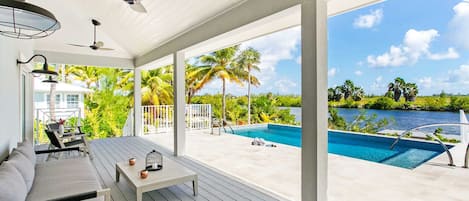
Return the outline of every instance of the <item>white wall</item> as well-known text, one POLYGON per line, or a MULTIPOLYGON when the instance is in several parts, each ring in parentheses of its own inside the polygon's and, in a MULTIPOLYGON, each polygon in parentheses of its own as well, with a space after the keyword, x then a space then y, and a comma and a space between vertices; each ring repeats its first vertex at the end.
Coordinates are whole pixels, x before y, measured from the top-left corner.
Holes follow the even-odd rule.
POLYGON ((20 58, 20 54, 28 58, 33 54, 33 42, 30 40, 23 40, 11 39, 0 35, 0 160, 3 160, 8 154, 11 149, 14 148, 21 137, 21 121, 20 110, 21 106, 20 99, 20 69, 16 63, 16 59, 20 58))

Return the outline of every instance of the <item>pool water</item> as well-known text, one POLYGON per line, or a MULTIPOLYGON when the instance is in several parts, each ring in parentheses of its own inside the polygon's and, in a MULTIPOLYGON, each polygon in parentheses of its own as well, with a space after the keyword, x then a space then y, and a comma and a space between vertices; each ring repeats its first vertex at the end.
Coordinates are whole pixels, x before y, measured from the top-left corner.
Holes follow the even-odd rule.
MULTIPOLYGON (((409 169, 412 169, 440 154, 443 152, 443 148, 438 144, 403 139, 397 144, 393 150, 390 150, 390 145, 394 142, 394 138, 355 134, 343 132, 328 131, 328 152, 334 154, 370 161, 386 164, 409 169)), ((301 128, 281 125, 269 125, 265 127, 242 128, 234 130, 234 134, 253 138, 257 137, 262 138, 268 141, 299 147, 301 147, 301 128)))

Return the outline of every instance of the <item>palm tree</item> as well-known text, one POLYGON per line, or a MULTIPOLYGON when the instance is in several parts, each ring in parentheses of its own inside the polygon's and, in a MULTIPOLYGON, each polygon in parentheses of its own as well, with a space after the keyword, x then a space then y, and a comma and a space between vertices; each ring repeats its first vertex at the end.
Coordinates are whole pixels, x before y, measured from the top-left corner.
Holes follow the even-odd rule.
POLYGON ((352 98, 354 101, 358 101, 362 100, 365 95, 365 93, 363 89, 364 88, 359 87, 355 87, 352 94, 352 98))
POLYGON ((411 102, 415 101, 415 99, 418 93, 418 88, 416 84, 414 83, 406 83, 403 88, 403 94, 406 102, 411 102))
POLYGON ((337 86, 332 90, 334 90, 334 94, 333 99, 335 101, 339 101, 341 100, 343 96, 342 91, 342 87, 338 86, 337 86))
POLYGON ((66 83, 70 83, 72 82, 71 75, 74 75, 74 72, 78 71, 77 67, 73 65, 61 65, 59 69, 58 70, 59 75, 58 80, 59 81, 66 83))
POLYGON ((71 72, 75 77, 76 80, 84 82, 87 88, 90 89, 91 89, 93 83, 99 90, 99 71, 97 67, 85 66, 76 66, 74 70, 74 71, 71 72))
POLYGON ((251 75, 251 70, 255 70, 260 71, 258 64, 260 64, 260 53, 256 50, 253 48, 249 47, 249 48, 241 52, 241 53, 237 60, 238 62, 238 66, 248 73, 247 81, 248 85, 248 117, 247 121, 248 125, 251 124, 251 84, 253 84, 258 85, 259 83, 252 79, 254 77, 252 76, 251 75))
POLYGON ((153 105, 168 104, 172 104, 173 100, 173 88, 172 84, 173 78, 173 65, 169 65, 163 67, 152 70, 146 71, 142 71, 142 105, 153 105))
POLYGON ((217 78, 221 79, 222 83, 222 119, 225 123, 226 119, 226 82, 229 81, 237 83, 242 85, 239 75, 240 71, 234 68, 235 62, 235 57, 238 50, 240 46, 234 46, 228 48, 222 49, 200 57, 200 61, 207 66, 202 66, 198 67, 198 73, 201 73, 200 80, 195 86, 194 88, 201 88, 206 84, 217 78))
POLYGON ((335 89, 333 88, 328 88, 328 101, 333 101, 335 97, 335 89))
POLYGON ((186 83, 187 100, 187 104, 191 104, 192 98, 193 97, 194 97, 197 92, 203 88, 204 84, 199 84, 204 76, 208 69, 204 67, 201 67, 190 64, 186 62, 186 83))
POLYGON ((388 86, 388 92, 392 92, 393 94, 393 99, 397 102, 398 102, 402 94, 402 89, 404 88, 405 84, 405 80, 399 77, 398 77, 396 78, 395 78, 394 82, 389 83, 388 86))
POLYGON ((345 101, 346 100, 352 95, 355 88, 356 88, 354 84, 351 80, 346 80, 344 84, 341 87, 342 92, 344 96, 345 101))

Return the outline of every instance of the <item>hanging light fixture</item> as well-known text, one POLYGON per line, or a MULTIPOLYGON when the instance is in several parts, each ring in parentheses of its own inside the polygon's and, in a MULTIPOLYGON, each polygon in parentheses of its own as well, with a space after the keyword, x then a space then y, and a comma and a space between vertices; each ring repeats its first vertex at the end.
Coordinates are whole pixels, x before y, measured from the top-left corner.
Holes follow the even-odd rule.
POLYGON ((53 78, 59 75, 58 74, 58 73, 54 71, 48 69, 48 67, 47 58, 43 55, 39 54, 35 54, 37 55, 33 55, 29 60, 25 61, 23 61, 17 60, 17 64, 25 64, 29 63, 36 57, 42 57, 44 60, 43 68, 41 69, 36 69, 31 72, 32 73, 39 76, 41 75, 45 75, 52 79, 53 78))
POLYGON ((50 35, 60 28, 60 24, 53 14, 47 10, 37 6, 28 3, 23 0, 0 0, 0 34, 8 37, 20 39, 33 39, 42 38, 50 35))
POLYGON ((52 83, 50 84, 55 83, 59 83, 55 80, 54 80, 52 76, 48 76, 48 79, 41 81, 44 83, 52 83))

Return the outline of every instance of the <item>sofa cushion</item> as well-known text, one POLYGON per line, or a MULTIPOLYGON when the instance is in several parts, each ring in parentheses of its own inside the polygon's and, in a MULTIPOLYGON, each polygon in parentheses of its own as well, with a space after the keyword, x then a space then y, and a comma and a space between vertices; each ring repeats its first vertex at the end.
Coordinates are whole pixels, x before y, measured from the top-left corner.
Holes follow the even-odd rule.
POLYGON ((27 158, 20 152, 15 149, 10 155, 8 161, 5 163, 9 163, 13 165, 21 174, 24 180, 27 187, 28 191, 30 190, 34 180, 34 174, 35 168, 29 159, 27 158))
POLYGON ((27 193, 27 188, 25 183, 20 172, 10 163, 5 162, 0 165, 0 201, 24 201, 26 197, 27 193))
POLYGON ((34 166, 36 163, 36 155, 31 141, 25 140, 24 142, 18 143, 18 145, 16 149, 29 159, 34 166))
POLYGON ((53 199, 101 189, 101 185, 100 184, 94 168, 88 158, 76 158, 72 159, 65 159, 36 164, 36 171, 33 186, 28 195, 26 200, 31 201, 39 201, 53 199))

